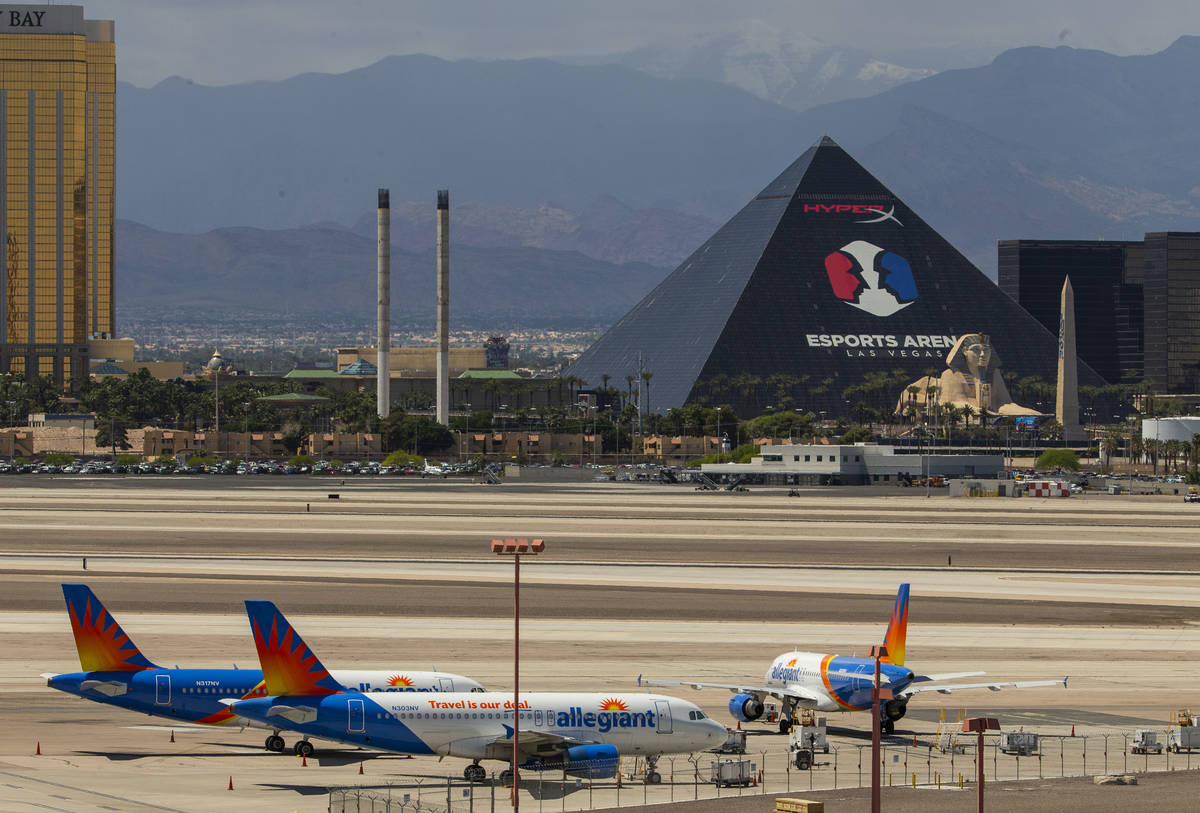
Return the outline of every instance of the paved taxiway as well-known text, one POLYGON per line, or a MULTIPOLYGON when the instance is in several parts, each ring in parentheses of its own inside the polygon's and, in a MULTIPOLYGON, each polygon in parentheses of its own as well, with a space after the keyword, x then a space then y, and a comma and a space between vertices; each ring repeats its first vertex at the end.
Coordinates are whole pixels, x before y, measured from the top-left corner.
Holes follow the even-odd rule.
MULTIPOLYGON (((631 688, 636 674, 707 679, 757 679, 774 654, 790 646, 852 653, 878 642, 898 582, 913 582, 908 661, 929 672, 981 668, 997 679, 1072 675, 1071 688, 920 697, 905 722, 930 734, 939 707, 1049 721, 1062 734, 1071 723, 1097 731, 1167 719, 1168 711, 1191 702, 1200 636, 1200 547, 1195 508, 1175 498, 1074 498, 1060 502, 928 499, 918 495, 862 497, 850 489, 793 499, 777 494, 715 494, 643 484, 504 485, 378 480, 338 482, 260 478, 9 480, 0 482, 0 715, 15 735, 0 742, 0 783, 54 809, 135 809, 97 794, 116 795, 169 809, 210 810, 214 792, 224 809, 325 809, 314 788, 359 782, 354 753, 314 771, 260 752, 257 732, 181 732, 173 746, 155 722, 51 692, 35 676, 78 668, 58 586, 66 580, 89 582, 151 658, 168 665, 254 664, 240 600, 265 597, 280 602, 328 665, 437 667, 459 671, 500 689, 511 686, 511 564, 482 553, 493 536, 545 537, 549 552, 523 567, 522 683, 530 688, 631 688)), ((403 774, 419 762, 389 758, 368 764, 375 781, 403 774)), ((725 720, 724 695, 679 690, 725 720)), ((430 777, 456 774, 461 765, 428 761, 419 770, 430 777)), ((781 737, 754 738, 778 749, 781 737)), ((830 721, 855 727, 856 716, 830 721)))

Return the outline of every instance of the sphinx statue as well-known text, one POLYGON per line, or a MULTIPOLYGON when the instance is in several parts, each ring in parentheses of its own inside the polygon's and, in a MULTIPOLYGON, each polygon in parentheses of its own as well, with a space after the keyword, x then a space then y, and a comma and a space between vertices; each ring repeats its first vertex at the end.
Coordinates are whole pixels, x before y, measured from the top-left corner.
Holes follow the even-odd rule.
POLYGON ((1040 412, 1014 403, 1001 374, 998 357, 987 336, 977 333, 960 336, 946 358, 947 369, 937 377, 925 376, 906 387, 897 403, 896 414, 902 414, 909 405, 923 412, 928 402, 950 405, 960 408, 968 406, 976 411, 1005 416, 1039 416, 1040 412))

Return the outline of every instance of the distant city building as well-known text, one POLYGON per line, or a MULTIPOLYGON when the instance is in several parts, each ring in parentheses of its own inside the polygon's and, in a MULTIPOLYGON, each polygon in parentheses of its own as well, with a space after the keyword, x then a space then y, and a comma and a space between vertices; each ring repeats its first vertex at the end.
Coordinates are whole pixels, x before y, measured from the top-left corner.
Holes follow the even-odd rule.
POLYGON ((1002 291, 1014 299, 1049 330, 1059 331, 1060 299, 1064 279, 1071 277, 1075 304, 1076 348, 1078 356, 1109 383, 1134 383, 1144 378, 1143 341, 1143 304, 1144 250, 1141 241, 1001 240, 998 249, 998 284, 1002 291))
POLYGON ((490 369, 507 369, 509 366, 509 356, 510 344, 506 337, 491 337, 485 342, 486 360, 486 366, 490 369))
MULTIPOLYGON (((905 387, 931 368, 942 368, 957 339, 966 334, 988 335, 1007 371, 1053 381, 1057 367, 1057 324, 1049 330, 1011 299, 835 142, 826 136, 797 159, 584 353, 564 374, 584 381, 584 389, 610 385, 626 391, 642 389, 641 407, 660 413, 690 403, 731 404, 740 415, 760 414, 770 407, 851 416, 862 406, 890 412, 905 387)), ((1079 384, 1098 385, 1104 382, 1088 365, 1080 365, 1079 384)))
POLYGON ((88 337, 113 335, 115 315, 113 289, 115 44, 113 21, 85 20, 81 6, 20 5, 4 7, 0 20, 0 224, 4 244, 0 256, 0 373, 51 376, 59 386, 87 374, 88 337))
POLYGON ((1156 392, 1167 394, 1195 394, 1200 392, 1200 232, 1151 232, 1141 241, 1050 241, 1020 240, 999 242, 999 285, 1048 328, 1058 329, 1059 299, 1063 279, 1070 274, 1075 295, 1077 355, 1111 383, 1133 383, 1148 380, 1156 392))
POLYGON ((1145 234, 1144 249, 1145 378, 1151 382, 1155 390, 1166 393, 1193 394, 1200 393, 1200 232, 1155 232, 1145 234))
POLYGON ((184 362, 156 362, 134 361, 135 345, 133 338, 92 338, 87 341, 90 367, 88 373, 93 378, 125 377, 144 368, 152 377, 162 380, 182 378, 184 374, 184 362))
MULTIPOLYGON (((390 378, 435 378, 437 347, 392 347, 390 353, 390 378)), ((484 347, 452 347, 449 351, 449 368, 451 377, 457 376, 467 369, 483 368, 487 366, 487 353, 484 347)), ((336 347, 336 367, 339 373, 359 361, 370 363, 372 370, 376 370, 377 354, 375 346, 336 347)))

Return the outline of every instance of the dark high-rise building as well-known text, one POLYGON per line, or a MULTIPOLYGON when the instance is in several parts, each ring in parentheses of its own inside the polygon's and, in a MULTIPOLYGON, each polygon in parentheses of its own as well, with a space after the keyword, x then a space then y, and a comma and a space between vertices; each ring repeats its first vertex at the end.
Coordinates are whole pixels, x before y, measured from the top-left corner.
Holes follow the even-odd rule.
POLYGON ((111 336, 114 328, 113 278, 115 45, 112 21, 85 20, 81 6, 59 5, 6 5, 0 14, 0 237, 0 373, 52 376, 58 384, 87 375, 88 338, 111 336))
POLYGON ((1076 344, 1078 356, 1110 383, 1132 383, 1143 379, 1142 316, 1142 243, 1124 241, 1006 240, 998 244, 998 281, 1000 289, 1014 299, 1048 329, 1057 332, 1060 318, 1060 297, 1065 277, 1070 277, 1075 299, 1076 344))
MULTIPOLYGON (((891 412, 904 390, 928 371, 945 371, 947 355, 960 335, 978 333, 989 337, 1001 370, 1053 380, 1057 369, 1057 323, 1049 330, 1011 299, 830 138, 824 138, 796 160, 593 345, 566 371, 596 388, 606 377, 615 382, 644 381, 652 408, 659 412, 693 402, 733 405, 743 415, 782 405, 830 415, 852 415, 860 403, 891 412)), ((1080 363, 1079 385, 1104 383, 1088 365, 1080 363)))
POLYGON ((1158 392, 1182 394, 1200 393, 1200 232, 1155 232, 1145 234, 1144 247, 1145 376, 1158 392))

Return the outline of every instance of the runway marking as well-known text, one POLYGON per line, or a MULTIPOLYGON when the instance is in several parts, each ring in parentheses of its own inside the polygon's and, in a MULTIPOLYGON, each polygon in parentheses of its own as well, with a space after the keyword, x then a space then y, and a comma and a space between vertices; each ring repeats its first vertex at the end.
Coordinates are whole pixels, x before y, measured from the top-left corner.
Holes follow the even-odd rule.
MULTIPOLYGON (((104 525, 105 533, 120 532, 159 537, 169 533, 193 536, 260 536, 284 533, 296 536, 459 538, 483 533, 469 528, 404 527, 367 528, 279 526, 249 527, 245 525, 232 525, 227 527, 199 526, 192 524, 140 526, 141 525, 104 525)), ((637 531, 614 531, 612 527, 594 531, 555 527, 554 522, 530 519, 538 527, 537 534, 557 534, 576 539, 612 540, 617 535, 623 541, 646 540, 678 540, 700 542, 735 541, 761 543, 770 542, 829 542, 829 536, 817 533, 794 533, 772 528, 773 534, 756 535, 745 531, 736 533, 637 531)), ((1000 536, 974 537, 903 538, 898 541, 931 547, 987 545, 1000 546, 1023 546, 1040 544, 1059 547, 1123 547, 1181 549, 1200 547, 1200 539, 1195 537, 1194 529, 1187 529, 1190 539, 1175 541, 1158 539, 1152 540, 1040 537, 1004 538, 1000 536)), ((15 532, 24 531, 95 533, 94 526, 38 522, 20 523, 0 523, 0 528, 15 532)), ((899 537, 863 535, 844 540, 856 543, 895 544, 899 537)), ((488 534, 507 536, 535 533, 527 529, 519 532, 495 530, 497 519, 479 518, 478 523, 493 528, 488 534)))
POLYGON ((125 803, 130 803, 140 806, 157 810, 170 811, 170 813, 185 813, 185 811, 139 801, 126 797, 116 796, 98 791, 77 787, 29 776, 6 771, 0 771, 0 775, 8 776, 27 781, 39 783, 62 789, 70 790, 81 794, 97 796, 125 803))

